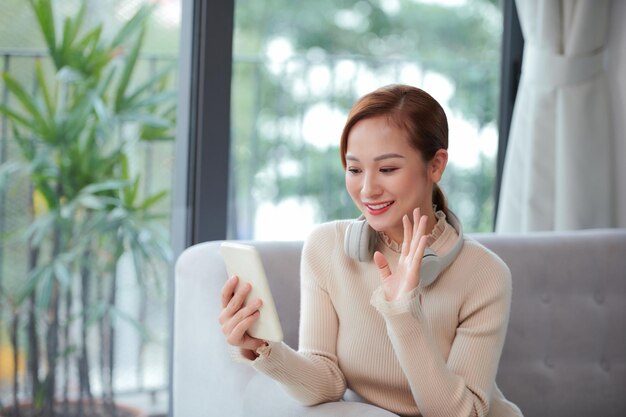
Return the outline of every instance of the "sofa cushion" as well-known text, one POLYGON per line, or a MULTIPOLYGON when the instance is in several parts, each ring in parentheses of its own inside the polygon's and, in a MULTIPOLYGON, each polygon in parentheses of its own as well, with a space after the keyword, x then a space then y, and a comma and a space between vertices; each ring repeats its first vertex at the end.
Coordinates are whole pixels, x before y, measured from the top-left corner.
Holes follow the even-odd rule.
POLYGON ((527 416, 571 417, 596 415, 622 417, 626 414, 626 230, 590 230, 571 232, 533 233, 525 235, 474 235, 476 239, 495 252, 506 262, 512 272, 513 288, 511 312, 509 327, 497 377, 498 385, 508 399, 517 404, 527 416))

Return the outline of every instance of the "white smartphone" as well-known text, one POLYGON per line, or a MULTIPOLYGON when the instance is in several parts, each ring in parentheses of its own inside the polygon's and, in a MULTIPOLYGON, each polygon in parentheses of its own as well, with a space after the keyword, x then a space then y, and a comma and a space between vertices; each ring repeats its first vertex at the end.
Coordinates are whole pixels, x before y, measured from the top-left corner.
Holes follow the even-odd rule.
POLYGON ((259 298, 263 301, 260 311, 260 317, 250 328, 248 332, 251 336, 259 339, 282 343, 283 337, 282 329, 261 259, 255 247, 243 244, 231 242, 223 242, 220 248, 220 252, 225 264, 227 272, 229 277, 235 275, 239 277, 239 286, 247 282, 251 284, 252 288, 244 303, 245 306, 250 301, 259 298))

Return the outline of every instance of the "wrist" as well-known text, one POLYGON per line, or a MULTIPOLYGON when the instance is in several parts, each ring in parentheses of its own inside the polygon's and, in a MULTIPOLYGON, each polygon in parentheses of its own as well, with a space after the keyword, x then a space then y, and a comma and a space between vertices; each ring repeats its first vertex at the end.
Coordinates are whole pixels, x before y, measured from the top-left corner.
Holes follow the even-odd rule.
POLYGON ((247 349, 241 348, 240 351, 241 355, 245 358, 251 361, 254 361, 258 356, 254 350, 247 349))
POLYGON ((241 354, 248 359, 253 361, 257 359, 257 358, 262 355, 260 351, 268 347, 269 345, 267 341, 262 341, 262 343, 254 349, 251 349, 241 348, 241 354))

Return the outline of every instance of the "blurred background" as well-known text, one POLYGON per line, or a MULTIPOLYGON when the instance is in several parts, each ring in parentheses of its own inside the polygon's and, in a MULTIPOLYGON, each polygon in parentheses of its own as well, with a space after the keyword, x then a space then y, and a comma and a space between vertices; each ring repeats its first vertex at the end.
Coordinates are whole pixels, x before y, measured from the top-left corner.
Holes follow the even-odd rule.
POLYGON ((493 222, 495 162, 498 141, 496 117, 498 107, 502 13, 499 1, 416 1, 410 0, 293 2, 276 0, 260 2, 236 1, 232 92, 232 169, 230 177, 229 237, 250 239, 302 239, 314 224, 338 218, 356 217, 357 213, 343 188, 343 171, 339 161, 338 140, 349 109, 358 97, 385 84, 406 83, 424 88, 439 101, 448 114, 450 133, 450 162, 442 184, 451 204, 469 231, 491 231, 493 222))

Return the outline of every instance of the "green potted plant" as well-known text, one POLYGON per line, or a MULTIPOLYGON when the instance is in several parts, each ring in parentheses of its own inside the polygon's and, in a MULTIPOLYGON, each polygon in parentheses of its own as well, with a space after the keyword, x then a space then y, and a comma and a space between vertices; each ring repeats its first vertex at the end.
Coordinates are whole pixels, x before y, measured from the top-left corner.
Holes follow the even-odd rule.
POLYGON ((75 15, 65 19, 62 28, 56 26, 52 0, 29 0, 45 42, 51 70, 39 59, 35 65, 37 87, 35 95, 8 72, 1 75, 17 106, 0 106, 0 113, 9 121, 13 137, 22 158, 0 167, 0 186, 7 188, 13 179, 26 179, 32 195, 30 207, 32 221, 25 233, 28 244, 29 273, 15 291, 0 287, 0 301, 9 325, 14 364, 12 404, 0 410, 0 416, 77 416, 130 415, 125 408, 115 403, 114 382, 116 321, 129 320, 141 333, 146 331, 118 306, 116 298, 120 281, 128 278, 119 274, 118 262, 124 254, 131 257, 139 287, 158 286, 150 273, 155 264, 171 262, 167 235, 160 223, 163 216, 157 211, 167 192, 141 195, 141 176, 130 168, 129 150, 133 142, 144 140, 171 140, 176 96, 165 89, 173 66, 165 67, 142 83, 133 82, 151 6, 142 7, 111 39, 104 39, 102 25, 85 27, 86 1, 75 15), (20 352, 25 352, 27 372, 25 385, 18 373, 20 352), (94 395, 95 384, 101 386, 99 398, 94 395))

